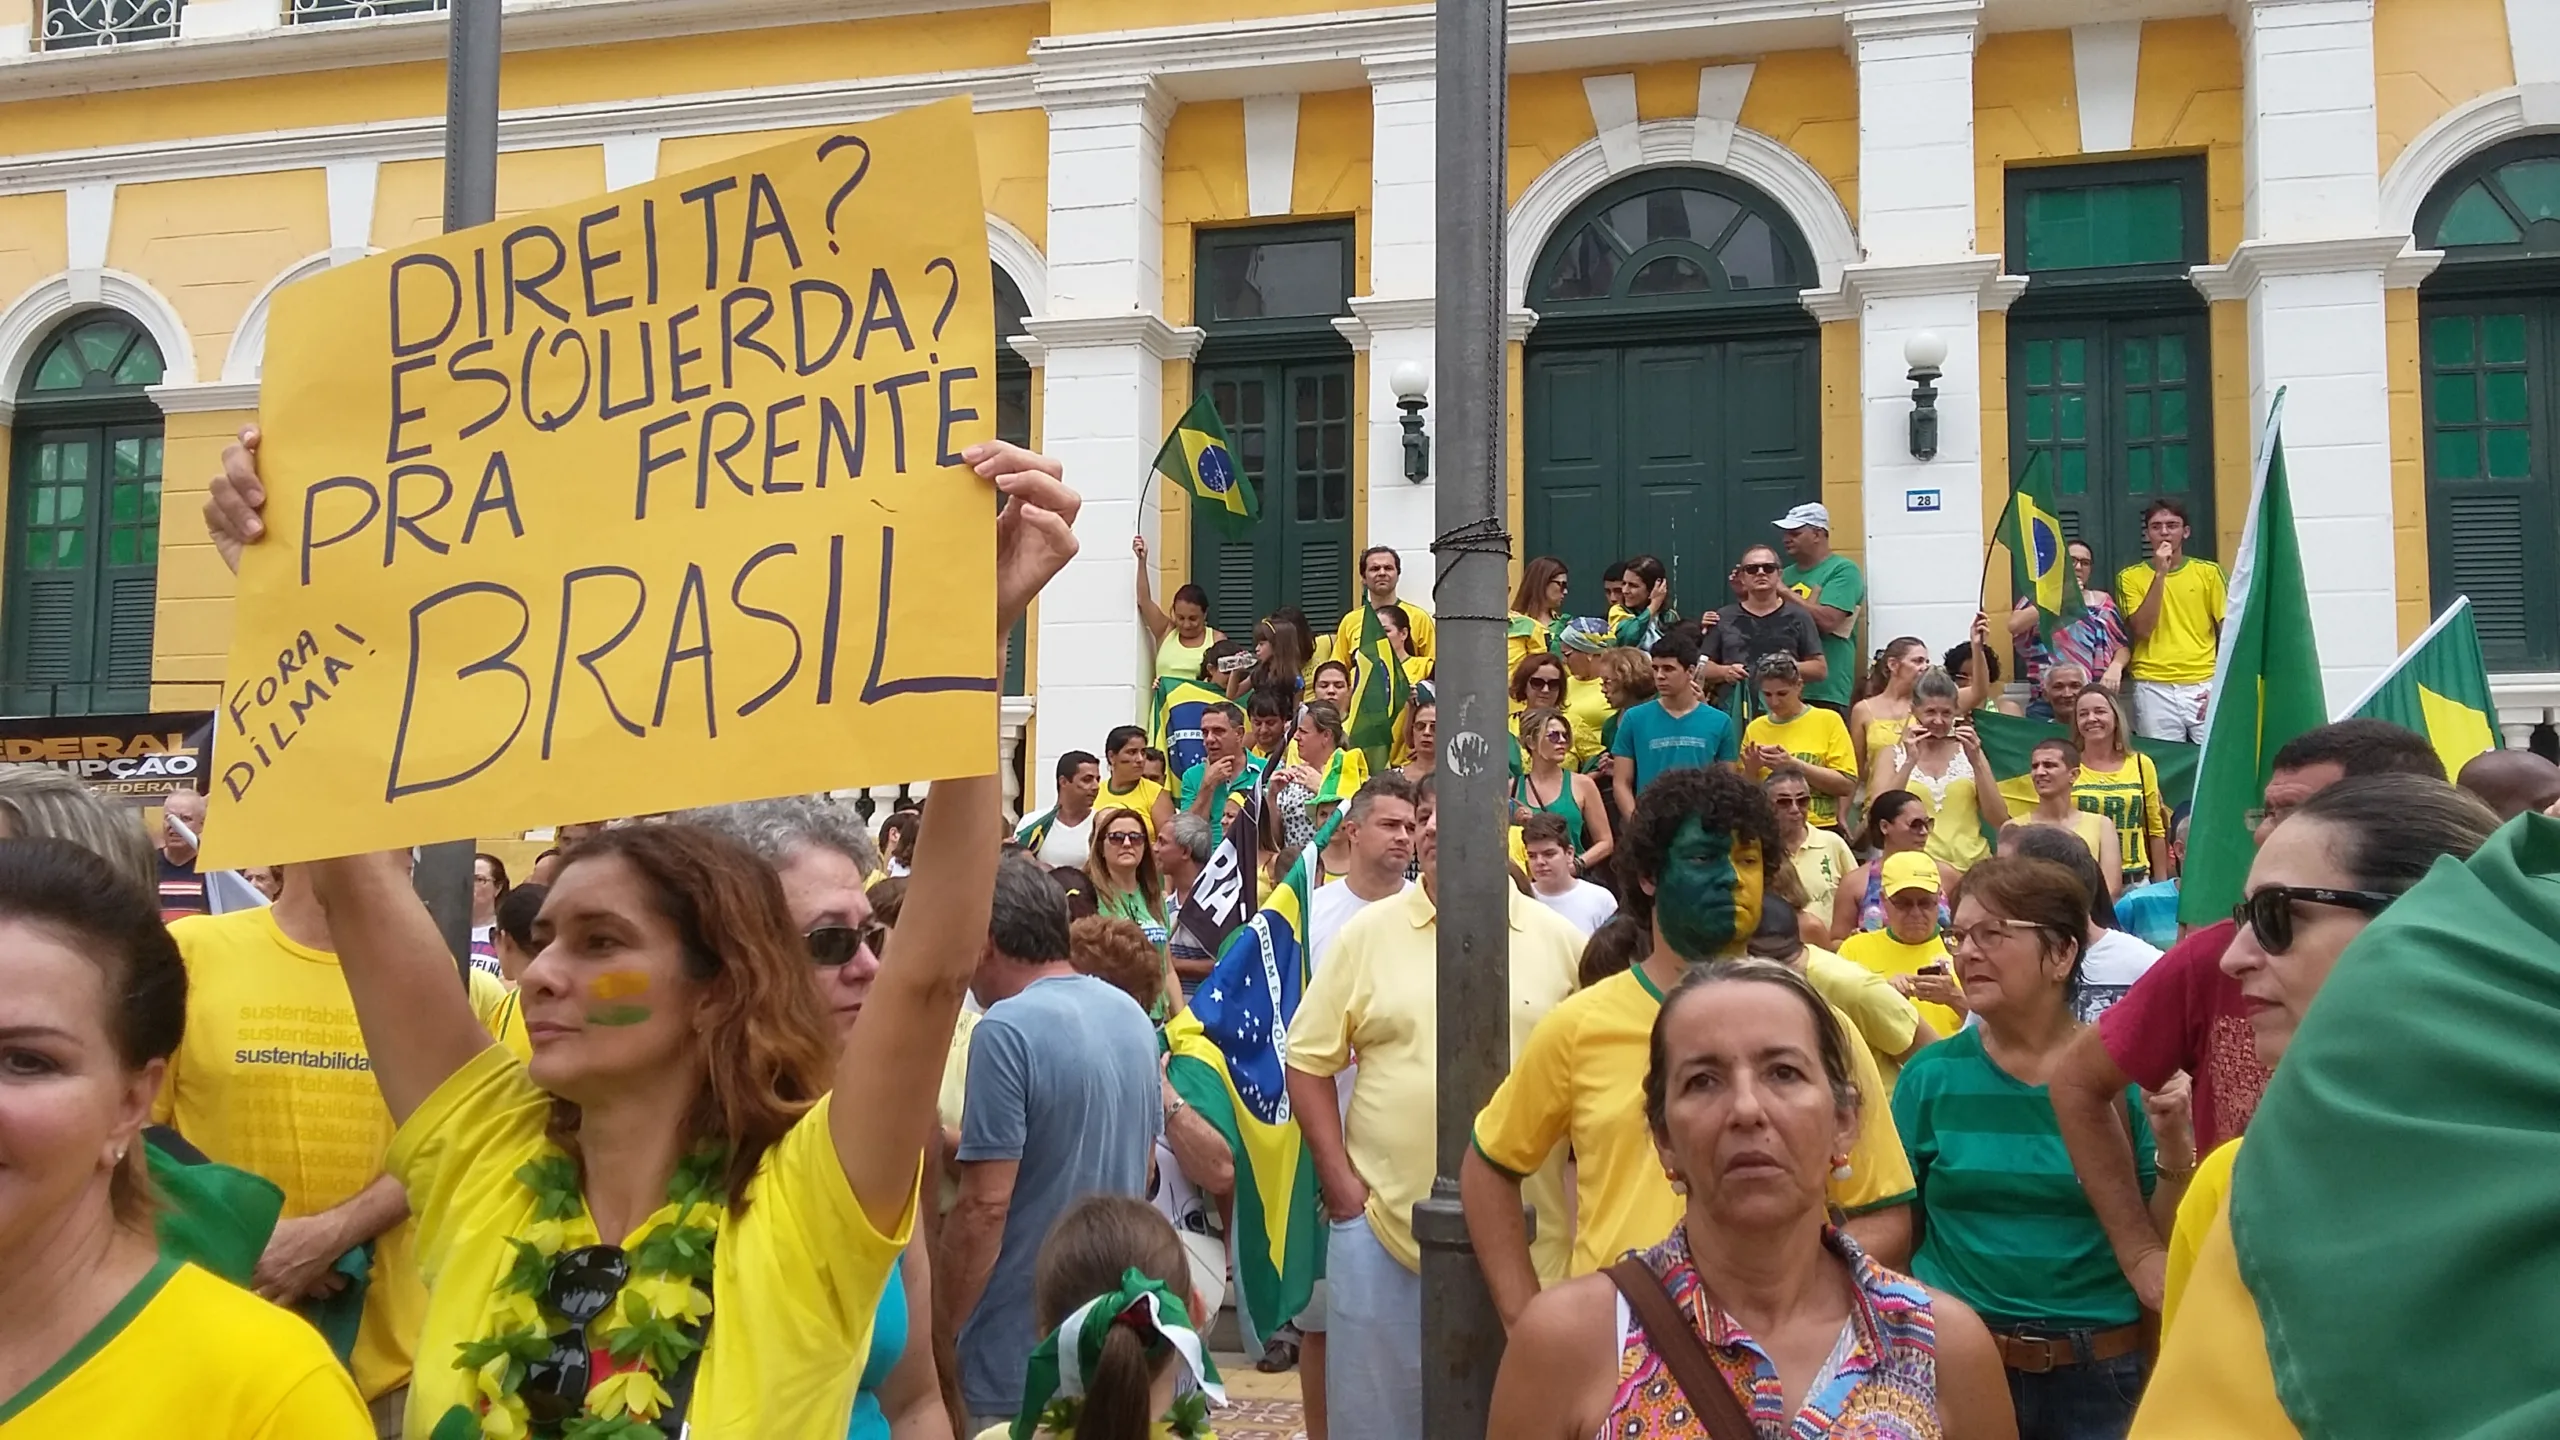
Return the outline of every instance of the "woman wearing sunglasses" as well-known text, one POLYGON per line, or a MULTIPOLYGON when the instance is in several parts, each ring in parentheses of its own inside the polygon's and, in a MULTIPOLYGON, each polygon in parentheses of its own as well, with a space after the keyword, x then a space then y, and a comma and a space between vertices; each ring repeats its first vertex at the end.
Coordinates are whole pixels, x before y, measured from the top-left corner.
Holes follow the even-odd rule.
POLYGON ((1151 944, 1162 950, 1167 938, 1167 918, 1162 911, 1163 883, 1153 855, 1145 820, 1136 810, 1106 808, 1096 812, 1093 847, 1083 869, 1093 883, 1097 914, 1131 921, 1139 926, 1151 944))
MULTIPOLYGON (((853 810, 825 797, 794 796, 686 811, 677 818, 736 838, 773 868, 807 952, 809 972, 840 1036, 849 1032, 876 977, 894 913, 882 913, 871 893, 883 886, 905 887, 904 878, 866 886, 863 879, 877 868, 877 853, 853 810)), ((871 1344, 861 1372, 847 1440, 942 1440, 953 1432, 926 1326, 932 1313, 929 1247, 921 1233, 907 1245, 875 1310, 871 1344)), ((967 1036, 975 1018, 963 1010, 952 1044, 965 1074, 967 1036)), ((945 1118, 956 1128, 956 1103, 945 1118)))
MULTIPOLYGON (((697 1439, 838 1440, 846 1431, 879 1300, 914 1222, 919 1171, 955 1020, 988 937, 1002 806, 995 776, 937 781, 916 849, 905 922, 841 1042, 808 976, 810 954, 772 869, 733 839, 684 823, 620 827, 569 850, 536 927, 541 950, 521 978, 533 1061, 520 1064, 481 1031, 434 925, 394 856, 349 857, 311 865, 384 1098, 399 1126, 386 1166, 407 1188, 429 1291, 404 1431, 413 1438, 608 1433, 626 1420, 697 1439)), ((1071 526, 1081 503, 1050 461, 1000 443, 970 447, 967 461, 1010 501, 997 518, 995 634, 1005 636, 1077 549, 1071 526)), ((253 432, 243 432, 205 506, 218 549, 231 560, 264 533, 253 432)))
POLYGON ((1515 827, 1535 812, 1553 813, 1564 822, 1577 877, 1598 869, 1615 850, 1609 815, 1596 779, 1566 768, 1574 734, 1569 719, 1550 703, 1531 707, 1520 720, 1528 758, 1525 770, 1515 787, 1513 817, 1515 827))
MULTIPOLYGON (((2305 1014, 2349 943, 2444 855, 2466 860, 2485 843, 2500 822, 2477 798, 2442 781, 2420 776, 2392 775, 2345 780, 2318 791, 2280 821, 2260 847, 2233 918, 2239 929, 2220 964, 2245 996, 2256 1056, 2271 1071, 2280 1062, 2305 1014)), ((2163 1309, 2164 1334, 2173 1321, 2202 1242, 2227 1201, 2232 1169, 2242 1142, 2234 1138, 2208 1155, 2178 1213, 2168 1249, 2163 1309)))

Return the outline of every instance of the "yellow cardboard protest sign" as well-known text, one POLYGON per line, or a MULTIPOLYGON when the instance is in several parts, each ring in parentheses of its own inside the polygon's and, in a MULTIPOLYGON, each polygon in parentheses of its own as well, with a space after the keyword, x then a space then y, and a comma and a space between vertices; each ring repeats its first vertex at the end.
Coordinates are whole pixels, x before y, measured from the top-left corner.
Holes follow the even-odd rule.
POLYGON ((994 423, 992 298, 969 101, 962 98, 854 125, 624 191, 448 235, 299 282, 277 295, 262 380, 267 539, 248 551, 216 735, 206 864, 276 863, 680 807, 991 769, 997 690, 990 487, 958 460, 994 423))

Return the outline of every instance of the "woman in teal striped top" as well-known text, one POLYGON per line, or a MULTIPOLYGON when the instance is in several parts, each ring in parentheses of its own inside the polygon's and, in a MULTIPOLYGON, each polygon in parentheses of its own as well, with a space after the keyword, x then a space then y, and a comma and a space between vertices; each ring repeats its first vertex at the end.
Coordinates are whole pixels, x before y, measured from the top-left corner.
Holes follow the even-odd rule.
MULTIPOLYGON (((1975 866, 1960 885, 1951 935, 1956 978, 1978 1023, 1918 1053, 1903 1069, 1893 1092, 1893 1113, 1918 1184, 1921 1234, 1912 1269, 1921 1280, 1965 1299, 1991 1328, 2007 1369, 2021 1440, 2122 1440, 2130 1425, 2145 1379, 2140 1305, 2080 1187, 2053 1114, 2046 1079, 2081 1027, 2072 1008, 2091 897, 2073 872, 2047 861, 2000 856, 1975 866)), ((2140 1092, 2129 1088, 2125 1100, 2140 1176, 2158 1221, 2170 1224, 2196 1161, 2182 1096, 2149 1110, 2140 1092)))

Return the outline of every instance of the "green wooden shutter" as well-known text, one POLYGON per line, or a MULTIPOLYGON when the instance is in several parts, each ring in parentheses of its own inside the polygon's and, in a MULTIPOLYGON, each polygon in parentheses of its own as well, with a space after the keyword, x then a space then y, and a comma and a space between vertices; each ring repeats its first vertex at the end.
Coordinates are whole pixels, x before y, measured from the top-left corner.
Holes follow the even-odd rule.
POLYGON ((2550 562, 2555 542, 2551 394, 2560 369, 2554 362, 2555 305, 2549 300, 2485 299, 2428 302, 2422 330, 2432 599, 2439 608, 2459 593, 2470 596, 2486 662, 2498 669, 2548 668, 2560 662, 2560 577, 2550 562))
POLYGON ((2209 557, 2216 552, 2211 474, 2210 381, 2204 316, 2127 314, 2010 321, 2011 469, 2047 481, 2067 537, 2090 544, 2096 560, 2093 584, 2107 589, 2120 569, 2139 557, 2143 507, 2155 496, 2172 495, 2187 505, 2193 530, 2190 552, 2209 557))
POLYGON ((1203 507, 1193 504, 1193 579, 1210 591, 1210 623, 1228 636, 1247 640, 1259 618, 1284 605, 1299 605, 1319 633, 1332 627, 1352 604, 1351 482, 1352 478, 1351 363, 1347 357, 1218 365, 1200 371, 1200 384, 1217 409, 1239 467, 1256 488, 1261 520, 1246 534, 1233 535, 1203 507))

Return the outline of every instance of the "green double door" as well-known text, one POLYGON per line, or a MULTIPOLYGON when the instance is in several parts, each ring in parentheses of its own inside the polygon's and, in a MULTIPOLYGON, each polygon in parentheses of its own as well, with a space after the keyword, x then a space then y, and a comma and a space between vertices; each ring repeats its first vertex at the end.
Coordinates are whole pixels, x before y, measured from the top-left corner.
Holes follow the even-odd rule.
POLYGON ((1256 620, 1287 604, 1301 607, 1318 634, 1329 631, 1352 604, 1355 547, 1352 531, 1353 456, 1352 367, 1349 355, 1333 358, 1203 366, 1198 383, 1218 411, 1234 457, 1258 495, 1261 521, 1245 534, 1233 536, 1199 504, 1193 504, 1193 580, 1209 591, 1211 625, 1229 636, 1248 641, 1256 620))
POLYGON ((2437 611, 2458 595, 2469 595, 2486 661, 2494 671, 2560 669, 2560 517, 2560 431, 2560 294, 2427 300, 2421 312, 2431 597, 2437 611))
POLYGON ((0 714, 87 714, 149 709, 163 445, 160 424, 48 424, 21 414, 9 495, 5 652, 0 654, 0 714))
MULTIPOLYGON (((2068 539, 2090 544, 2094 559, 2092 585, 2111 591, 2118 571, 2144 557, 2143 509, 2157 498, 2170 497, 2187 506, 2190 522, 2189 553, 2211 558, 2218 553, 2213 499, 2208 338, 2202 314, 2036 317, 2011 316, 2008 327, 2011 464, 2045 483, 2068 539)), ((1986 488, 2006 486, 2005 477, 1984 476, 1986 488)))
POLYGON ((1747 545, 1778 542, 1772 521, 1820 494, 1819 358, 1816 337, 1808 336, 1531 349, 1525 368, 1524 556, 1555 555, 1569 567, 1569 613, 1602 614, 1601 573, 1610 562, 1649 552, 1664 562, 1678 610, 1692 617, 1732 601, 1726 577, 1747 545))

